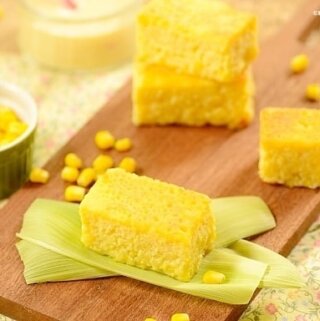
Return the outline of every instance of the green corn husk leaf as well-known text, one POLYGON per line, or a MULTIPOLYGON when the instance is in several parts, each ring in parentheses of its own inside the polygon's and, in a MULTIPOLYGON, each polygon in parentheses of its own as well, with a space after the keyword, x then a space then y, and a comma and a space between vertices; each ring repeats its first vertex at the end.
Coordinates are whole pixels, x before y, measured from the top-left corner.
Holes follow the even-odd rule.
MULTIPOLYGON (((83 264, 77 261, 38 246, 26 241, 21 241, 18 246, 26 267, 25 275, 29 278, 30 283, 39 282, 89 278, 94 278, 110 276, 111 272, 104 270, 95 268, 89 265, 83 264), (45 275, 52 264, 50 260, 44 260, 39 264, 26 261, 26 257, 32 257, 32 252, 35 248, 35 257, 45 255, 52 253, 55 261, 62 262, 58 264, 53 274, 45 275), (70 271, 68 276, 68 270, 79 271, 73 268, 80 266, 80 273, 76 275, 70 271), (20 246, 24 242, 25 247, 20 246), (36 269, 41 269, 40 273, 36 269), (36 277, 33 280, 32 275, 36 277)), ((286 287, 293 286, 297 287, 302 285, 302 284, 293 265, 284 258, 273 252, 255 244, 245 241, 239 241, 232 245, 233 252, 228 254, 234 254, 238 253, 251 258, 259 259, 264 262, 271 264, 268 270, 259 286, 279 286, 286 287), (286 266, 289 262, 289 268, 286 266), (277 270, 274 269, 278 265, 277 270)), ((217 270, 219 266, 214 265, 209 265, 212 259, 209 255, 204 261, 208 265, 204 268, 212 268, 217 270)), ((216 264, 226 264, 223 262, 214 258, 216 264)), ((182 283, 184 291, 189 287, 186 283, 182 283)), ((202 274, 200 273, 197 276, 200 282, 202 274)), ((221 271, 222 273, 227 270, 224 266, 221 271)), ((235 270, 239 273, 239 267, 235 270)), ((208 285, 200 284, 205 287, 208 285)), ((67 204, 73 207, 75 205, 67 204)), ((248 282, 245 286, 249 286, 248 282)), ((197 295, 203 296, 201 293, 197 295)), ((228 265, 233 266, 232 263, 228 265)))
POLYGON ((21 231, 18 235, 21 239, 25 240, 61 255, 96 268, 108 271, 112 271, 128 277, 156 285, 197 296, 232 304, 245 304, 249 302, 254 292, 259 285, 267 268, 266 264, 246 258, 231 252, 229 249, 216 249, 209 253, 203 261, 197 274, 189 283, 181 282, 162 274, 156 272, 144 270, 124 264, 115 262, 109 257, 100 255, 84 247, 80 240, 81 228, 81 224, 78 212, 78 206, 68 203, 44 200, 37 200, 30 207, 25 216, 24 223, 21 231), (209 269, 213 269, 226 275, 227 281, 223 284, 203 284, 201 280, 203 273, 209 269))
POLYGON ((238 254, 254 260, 262 262, 268 265, 267 271, 262 280, 259 286, 261 288, 278 288, 296 288, 305 286, 305 284, 302 280, 299 274, 297 269, 289 260, 282 256, 266 248, 254 243, 244 240, 240 240, 228 247, 238 254))
MULTIPOLYGON (((86 272, 91 273, 90 278, 102 277, 101 272, 98 277, 92 270, 93 264, 99 271, 104 269, 107 277, 110 273, 109 270, 111 270, 125 276, 148 283, 196 296, 231 304, 247 304, 250 300, 258 287, 268 266, 258 261, 251 260, 231 252, 227 249, 221 249, 213 250, 203 261, 198 272, 190 282, 181 282, 165 275, 156 272, 144 270, 124 264, 115 262, 108 257, 100 255, 84 248, 83 249, 81 244, 77 244, 79 250, 63 248, 65 249, 57 248, 52 244, 45 243, 37 240, 26 237, 24 242, 39 246, 43 249, 49 248, 48 252, 55 253, 61 253, 59 256, 76 262, 80 261, 85 262, 86 272), (209 269, 223 273, 226 277, 227 281, 223 284, 206 284, 202 283, 202 275, 209 269), (69 254, 72 259, 69 259, 69 254)), ((64 240, 62 237, 57 243, 64 240)))
POLYGON ((261 198, 253 196, 237 196, 235 197, 218 198, 213 200, 213 210, 216 220, 217 240, 216 238, 215 247, 225 247, 238 240, 258 234, 274 228, 276 225, 275 220, 269 208, 261 198))
MULTIPOLYGON (((24 274, 25 279, 28 284, 36 283, 91 279, 113 276, 118 274, 90 266, 51 251, 34 244, 27 241, 22 240, 17 243, 18 250, 25 267, 24 274)), ((305 286, 295 266, 290 261, 278 254, 270 250, 251 242, 243 240, 239 240, 230 246, 229 249, 232 249, 236 254, 268 264, 267 270, 262 279, 259 286, 261 288, 271 287, 276 288, 284 288, 301 287, 305 286)))
POLYGON ((67 281, 108 277, 116 275, 115 273, 84 264, 65 256, 58 254, 40 246, 21 239, 16 245, 21 258, 24 264, 24 276, 27 284, 47 282, 67 281))

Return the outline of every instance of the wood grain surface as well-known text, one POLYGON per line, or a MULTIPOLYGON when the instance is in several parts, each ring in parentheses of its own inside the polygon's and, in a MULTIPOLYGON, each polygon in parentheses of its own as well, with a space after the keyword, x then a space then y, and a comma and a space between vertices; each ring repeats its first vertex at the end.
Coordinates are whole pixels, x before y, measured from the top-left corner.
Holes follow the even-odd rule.
MULTIPOLYGON (((26 286, 22 275, 23 267, 15 247, 16 238, 14 234, 20 230, 24 212, 35 198, 40 197, 62 199, 64 185, 59 176, 65 153, 72 151, 78 153, 89 163, 98 153, 92 141, 95 131, 108 128, 117 136, 128 136, 133 138, 135 148, 129 153, 137 159, 144 174, 193 189, 207 194, 212 197, 239 195, 258 195, 266 201, 276 217, 277 225, 275 229, 256 238, 256 242, 285 255, 292 249, 318 214, 320 195, 318 191, 299 188, 290 189, 285 187, 263 184, 257 176, 258 150, 258 116, 250 127, 235 133, 223 128, 147 127, 138 129, 131 124, 131 104, 130 99, 131 85, 127 84, 66 146, 62 148, 46 167, 53 174, 49 184, 40 187, 28 185, 13 196, 0 213, 0 312, 18 320, 29 321, 51 320, 90 321, 102 320, 119 321, 138 321, 152 315, 159 321, 167 321, 172 313, 180 311, 189 313, 192 321, 224 321, 237 320, 246 306, 233 306, 190 296, 122 277, 100 280, 45 284, 26 286)), ((318 79, 320 47, 306 48, 300 40, 310 31, 314 22, 313 10, 320 6, 318 1, 313 0, 308 2, 280 33, 263 45, 260 57, 254 67, 257 85, 257 109, 269 106, 302 106, 319 107, 319 105, 306 102, 303 97, 306 84, 318 79), (291 76, 288 70, 288 64, 291 56, 306 50, 312 63, 308 71, 301 76, 291 76)))

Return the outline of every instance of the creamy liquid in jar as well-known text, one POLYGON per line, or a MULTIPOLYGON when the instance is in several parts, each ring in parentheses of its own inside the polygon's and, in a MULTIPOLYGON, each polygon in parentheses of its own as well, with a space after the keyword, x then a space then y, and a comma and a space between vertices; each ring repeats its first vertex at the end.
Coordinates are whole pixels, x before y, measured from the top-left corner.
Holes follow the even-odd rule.
POLYGON ((20 44, 22 51, 34 58, 42 64, 53 68, 67 70, 89 70, 113 67, 129 61, 132 57, 134 49, 134 19, 140 4, 140 0, 121 0, 117 1, 111 0, 21 0, 22 16, 20 34, 20 44))

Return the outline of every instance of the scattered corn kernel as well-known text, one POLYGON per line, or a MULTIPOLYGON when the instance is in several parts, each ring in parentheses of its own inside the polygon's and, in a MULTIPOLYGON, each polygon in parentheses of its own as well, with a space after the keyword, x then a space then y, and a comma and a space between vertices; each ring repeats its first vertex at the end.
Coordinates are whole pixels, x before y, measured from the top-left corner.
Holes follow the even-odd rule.
POLYGON ((219 284, 224 283, 226 279, 225 275, 219 272, 218 272, 211 270, 207 270, 209 271, 205 272, 202 278, 202 282, 204 283, 211 284, 219 284))
POLYGON ((118 167, 123 169, 127 171, 128 172, 132 173, 136 171, 137 165, 137 164, 134 158, 130 157, 124 157, 119 164, 119 166, 118 167))
POLYGON ((50 176, 49 172, 43 169, 39 168, 33 168, 31 172, 29 178, 31 182, 36 183, 43 183, 41 184, 47 183, 50 177, 50 176))
POLYGON ((77 180, 77 183, 78 185, 83 187, 87 187, 94 183, 94 182, 96 178, 96 173, 94 169, 92 168, 86 168, 82 170, 77 180))
POLYGON ((303 54, 299 54, 292 58, 290 65, 291 67, 292 72, 297 73, 298 73, 302 72, 308 68, 309 64, 309 59, 307 55, 303 54))
POLYGON ((82 167, 83 166, 83 162, 79 156, 74 153, 68 153, 65 157, 65 165, 69 167, 78 168, 78 169, 82 167))
POLYGON ((130 150, 132 147, 132 141, 128 138, 123 138, 121 139, 120 139, 115 142, 115 146, 114 146, 117 151, 122 152, 130 150))
POLYGON ((104 172, 108 169, 112 167, 114 164, 113 158, 111 156, 107 155, 100 155, 96 157, 93 162, 92 165, 97 174, 100 174, 104 172))
POLYGON ((158 321, 154 318, 146 318, 145 321, 158 321))
POLYGON ((79 170, 77 168, 66 166, 66 168, 65 166, 61 172, 61 177, 64 181, 72 183, 77 181, 77 180, 79 176, 79 170))
POLYGON ((83 199, 85 195, 86 191, 84 187, 77 186, 73 185, 69 185, 71 186, 66 187, 64 195, 65 200, 71 202, 81 202, 83 199))
POLYGON ((173 314, 171 317, 171 321, 190 321, 189 315, 186 313, 176 313, 177 314, 173 314))
POLYGON ((313 84, 309 84, 306 89, 306 98, 313 101, 319 101, 320 99, 320 84, 315 83, 313 84))
POLYGON ((108 131, 104 130, 105 131, 100 131, 96 133, 95 138, 95 143, 98 148, 103 149, 108 149, 114 146, 115 139, 112 134, 108 131))

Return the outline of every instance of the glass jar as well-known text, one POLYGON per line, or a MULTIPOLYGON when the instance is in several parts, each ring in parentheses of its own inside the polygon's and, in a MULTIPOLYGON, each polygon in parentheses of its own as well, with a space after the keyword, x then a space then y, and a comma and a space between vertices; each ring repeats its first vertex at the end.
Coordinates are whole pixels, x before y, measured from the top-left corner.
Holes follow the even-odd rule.
POLYGON ((32 57, 42 65, 56 69, 65 70, 96 70, 116 67, 131 60, 134 52, 134 26, 135 16, 140 4, 140 0, 121 0, 117 1, 111 0, 20 0, 21 22, 19 36, 19 42, 22 52, 32 57))

